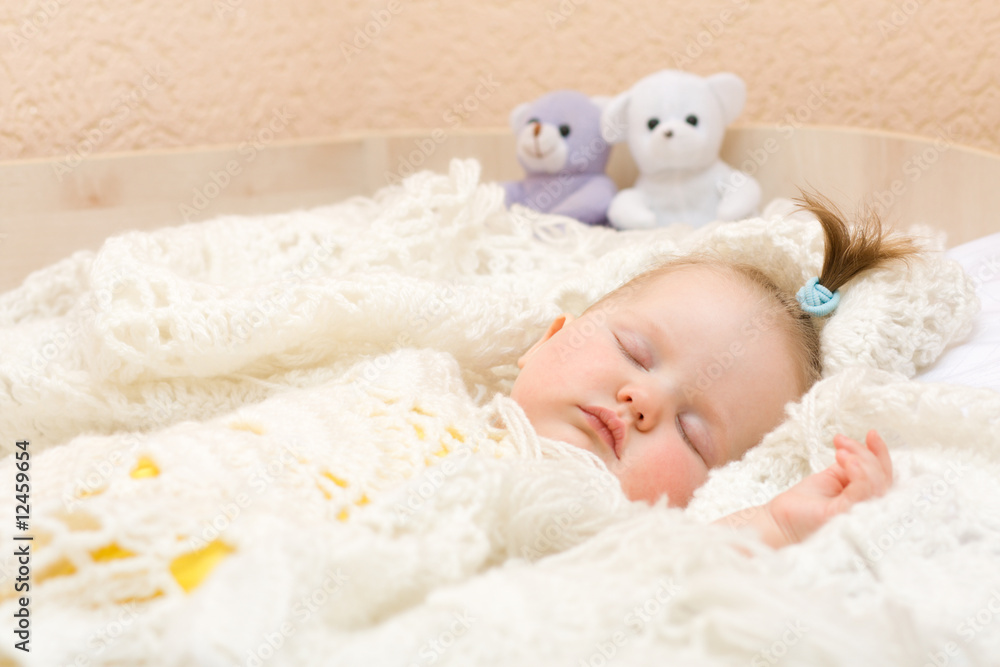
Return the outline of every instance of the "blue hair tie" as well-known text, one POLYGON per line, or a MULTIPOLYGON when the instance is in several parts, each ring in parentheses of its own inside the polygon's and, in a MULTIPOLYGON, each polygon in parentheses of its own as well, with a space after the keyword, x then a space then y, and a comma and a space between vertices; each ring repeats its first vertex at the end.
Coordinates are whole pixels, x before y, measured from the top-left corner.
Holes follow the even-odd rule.
POLYGON ((815 317, 822 317, 830 314, 838 306, 840 299, 840 290, 832 291, 818 283, 819 277, 812 277, 807 282, 796 294, 797 299, 804 311, 815 317))

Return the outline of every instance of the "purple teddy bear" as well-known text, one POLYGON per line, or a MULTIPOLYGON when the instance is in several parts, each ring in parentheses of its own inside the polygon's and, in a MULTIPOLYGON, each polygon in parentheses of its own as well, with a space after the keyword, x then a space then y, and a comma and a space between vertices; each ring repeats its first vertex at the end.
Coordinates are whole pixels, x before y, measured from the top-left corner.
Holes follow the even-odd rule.
POLYGON ((601 136, 602 98, 593 99, 577 91, 561 90, 548 93, 531 102, 519 105, 510 114, 510 124, 517 137, 516 156, 528 175, 523 180, 504 183, 507 205, 521 204, 540 212, 564 215, 592 225, 606 225, 608 206, 617 189, 612 180, 604 174, 611 147, 601 136))

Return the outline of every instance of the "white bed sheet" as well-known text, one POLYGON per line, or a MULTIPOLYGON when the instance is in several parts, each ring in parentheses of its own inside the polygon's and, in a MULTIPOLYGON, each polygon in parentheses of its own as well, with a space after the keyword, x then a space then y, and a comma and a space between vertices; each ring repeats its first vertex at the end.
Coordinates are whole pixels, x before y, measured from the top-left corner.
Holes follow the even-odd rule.
POLYGON ((916 379, 924 381, 957 383, 977 387, 986 387, 1000 392, 1000 232, 964 244, 947 251, 946 256, 958 261, 975 282, 982 309, 968 338, 962 343, 950 348, 930 367, 917 375, 916 379))

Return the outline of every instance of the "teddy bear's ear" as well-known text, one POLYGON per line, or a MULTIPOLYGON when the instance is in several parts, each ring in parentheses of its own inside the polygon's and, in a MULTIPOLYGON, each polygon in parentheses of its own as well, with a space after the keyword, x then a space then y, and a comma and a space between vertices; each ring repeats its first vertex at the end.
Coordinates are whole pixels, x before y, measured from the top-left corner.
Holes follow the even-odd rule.
POLYGON ((602 112, 606 108, 613 98, 610 96, 597 95, 595 96, 590 96, 590 101, 602 112))
POLYGON ((601 124, 601 136, 609 143, 618 143, 627 139, 628 124, 627 120, 630 95, 630 90, 612 98, 602 107, 601 124))
POLYGON ((527 121, 530 110, 530 103, 522 103, 515 107, 510 114, 509 119, 509 126, 516 135, 520 131, 527 121))
POLYGON ((722 72, 710 76, 706 79, 710 88, 718 99, 722 108, 726 124, 733 122, 743 110, 746 99, 746 85, 738 75, 727 72, 722 72))

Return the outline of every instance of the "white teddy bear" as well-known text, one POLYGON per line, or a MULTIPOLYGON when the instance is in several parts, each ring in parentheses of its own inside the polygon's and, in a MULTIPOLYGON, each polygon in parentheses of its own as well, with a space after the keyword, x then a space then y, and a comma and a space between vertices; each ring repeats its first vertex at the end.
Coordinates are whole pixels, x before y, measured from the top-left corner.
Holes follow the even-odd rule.
POLYGON ((643 229, 681 223, 699 226, 709 222, 740 220, 755 214, 761 200, 761 188, 755 179, 719 160, 719 153, 727 125, 741 113, 746 99, 746 87, 741 78, 731 73, 720 73, 706 77, 675 70, 664 70, 646 77, 609 102, 602 113, 602 136, 610 143, 626 141, 640 173, 634 187, 622 190, 612 199, 608 212, 609 221, 618 229, 643 229))

